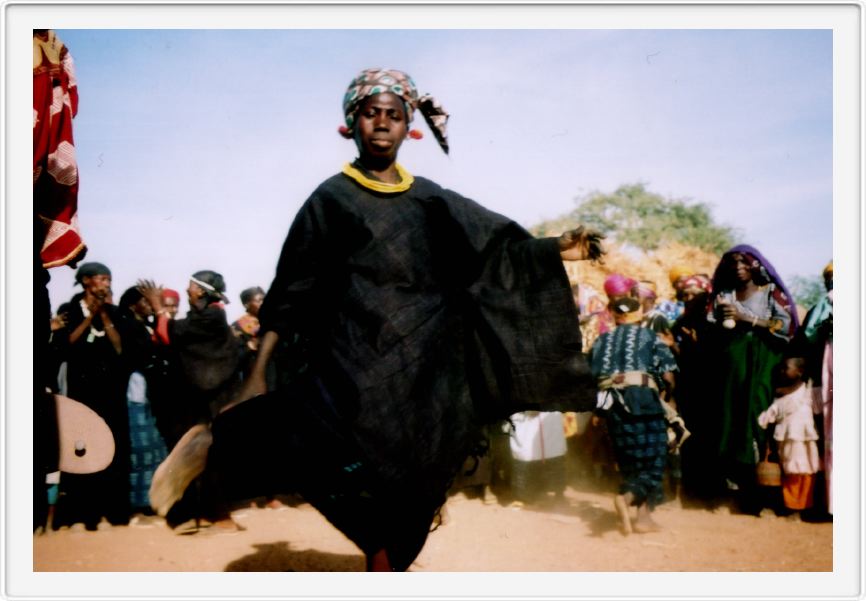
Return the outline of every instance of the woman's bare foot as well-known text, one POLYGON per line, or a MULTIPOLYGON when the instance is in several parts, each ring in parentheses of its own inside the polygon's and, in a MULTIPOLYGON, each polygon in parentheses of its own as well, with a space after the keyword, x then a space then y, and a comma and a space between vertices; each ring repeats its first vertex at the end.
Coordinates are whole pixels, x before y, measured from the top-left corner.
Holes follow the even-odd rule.
POLYGON ((632 533, 632 525, 629 513, 629 507, 633 499, 632 493, 628 492, 623 495, 616 495, 614 499, 614 506, 620 521, 621 530, 624 535, 628 535, 632 533))
POLYGON ((231 517, 223 517, 212 522, 209 528, 200 531, 209 536, 221 536, 238 534, 246 530, 246 528, 232 519, 231 517))

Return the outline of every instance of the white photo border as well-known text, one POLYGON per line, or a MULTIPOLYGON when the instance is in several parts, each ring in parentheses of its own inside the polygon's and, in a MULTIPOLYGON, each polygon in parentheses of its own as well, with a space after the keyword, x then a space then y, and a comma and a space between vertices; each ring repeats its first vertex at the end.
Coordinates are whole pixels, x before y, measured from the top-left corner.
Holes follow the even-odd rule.
POLYGON ((4 43, 3 86, 4 152, 1 179, 3 183, 2 311, 3 359, 0 369, 3 385, 2 531, 4 536, 1 594, 8 598, 245 598, 556 598, 589 597, 651 599, 682 598, 863 598, 863 579, 862 382, 863 219, 860 201, 863 197, 861 164, 863 156, 863 6, 858 2, 794 3, 654 3, 648 2, 568 3, 301 3, 245 5, 225 3, 7 3, 3 7, 2 22, 4 43), (31 110, 25 50, 31 48, 24 37, 33 27, 115 29, 169 28, 209 29, 308 28, 452 28, 456 20, 462 29, 504 28, 609 29, 769 29, 773 28, 832 29, 834 56, 834 267, 843 277, 835 278, 837 322, 836 386, 842 402, 836 409, 837 450, 833 573, 644 573, 601 573, 325 574, 37 573, 32 570, 31 490, 32 440, 32 304, 26 291, 32 290, 30 203, 21 201, 31 193, 26 163, 30 138, 26 128, 31 110))

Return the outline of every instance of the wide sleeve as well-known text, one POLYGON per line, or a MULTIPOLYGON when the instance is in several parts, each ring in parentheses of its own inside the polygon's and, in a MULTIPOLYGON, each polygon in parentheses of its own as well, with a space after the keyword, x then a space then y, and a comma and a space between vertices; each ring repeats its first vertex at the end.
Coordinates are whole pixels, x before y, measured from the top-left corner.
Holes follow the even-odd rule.
POLYGON ((758 423, 761 428, 766 429, 771 424, 776 422, 779 416, 779 406, 778 402, 774 402, 769 408, 761 413, 758 417, 758 423))
POLYGON ((675 358, 672 352, 668 346, 663 343, 657 335, 653 343, 653 366, 654 372, 660 376, 665 373, 678 371, 678 366, 675 358))
POLYGON ((317 286, 318 276, 327 260, 327 249, 324 243, 325 234, 323 222, 322 198, 314 193, 301 208, 295 218, 285 241, 277 264, 275 277, 265 297, 259 313, 260 327, 259 336, 271 330, 284 339, 298 332, 304 324, 299 323, 299 315, 309 316, 316 305, 314 298, 317 286))
POLYGON ((454 193, 447 192, 440 203, 433 203, 432 221, 446 236, 448 251, 460 279, 481 363, 499 400, 516 408, 539 408, 548 411, 558 408, 575 411, 590 410, 595 406, 595 385, 583 352, 577 310, 555 238, 534 238, 518 224, 454 193))
POLYGON ((680 371, 673 353, 669 347, 656 335, 653 335, 653 359, 652 368, 653 374, 660 389, 665 386, 664 378, 664 374, 671 372, 680 371))
POLYGON ((218 304, 212 304, 201 310, 191 310, 186 318, 172 321, 169 326, 169 334, 172 345, 179 356, 182 368, 189 382, 202 391, 214 391, 228 383, 235 375, 240 360, 241 346, 231 331, 227 321, 225 312, 218 304))
POLYGON ((771 290, 768 300, 770 307, 770 321, 773 323, 769 330, 772 335, 785 341, 789 341, 791 338, 790 328, 791 330, 792 316, 775 297, 771 290))
POLYGON ((806 338, 810 343, 814 343, 818 341, 824 329, 823 325, 832 319, 832 301, 829 295, 824 295, 808 313, 803 325, 802 330, 806 338))

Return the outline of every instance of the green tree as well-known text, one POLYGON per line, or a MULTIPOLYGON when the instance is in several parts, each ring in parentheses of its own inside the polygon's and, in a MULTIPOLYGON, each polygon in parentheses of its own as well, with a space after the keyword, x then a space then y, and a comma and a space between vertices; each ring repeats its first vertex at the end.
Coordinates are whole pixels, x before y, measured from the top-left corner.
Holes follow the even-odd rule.
POLYGON ((812 276, 808 277, 800 276, 794 276, 787 282, 789 290, 794 298, 795 302, 805 308, 810 310, 826 292, 824 281, 822 276, 812 276))
POLYGON ((719 254, 733 246, 738 233, 733 228, 715 223, 709 205, 702 203, 694 203, 684 199, 667 198, 647 190, 644 183, 622 185, 611 194, 594 191, 576 200, 577 207, 570 212, 557 218, 543 222, 532 228, 535 235, 546 235, 574 227, 579 224, 597 229, 616 241, 629 244, 645 251, 654 250, 665 243, 677 242, 719 254))

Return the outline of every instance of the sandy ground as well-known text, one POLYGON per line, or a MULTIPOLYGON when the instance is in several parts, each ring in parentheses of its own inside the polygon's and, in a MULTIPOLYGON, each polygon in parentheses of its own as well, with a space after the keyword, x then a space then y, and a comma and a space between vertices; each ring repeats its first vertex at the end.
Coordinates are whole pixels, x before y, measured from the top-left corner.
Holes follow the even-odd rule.
MULTIPOLYGON (((654 515, 665 530, 657 533, 621 535, 612 505, 613 493, 568 487, 561 502, 550 497, 544 504, 515 509, 505 502, 488 504, 461 492, 449 498, 445 524, 430 534, 427 544, 410 569, 417 572, 506 571, 539 572, 686 571, 832 571, 832 523, 807 523, 767 513, 759 518, 731 513, 725 509, 684 508, 671 501, 659 507, 654 515)), ((182 536, 169 529, 158 518, 145 525, 130 525, 91 532, 66 529, 33 536, 34 571, 143 571, 166 572, 236 571, 363 571, 365 562, 360 551, 309 505, 301 502, 283 509, 243 508, 232 515, 246 530, 231 534, 213 534, 210 528, 182 536)))

